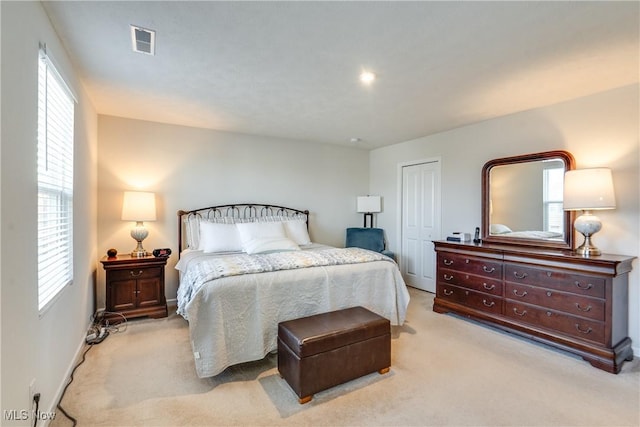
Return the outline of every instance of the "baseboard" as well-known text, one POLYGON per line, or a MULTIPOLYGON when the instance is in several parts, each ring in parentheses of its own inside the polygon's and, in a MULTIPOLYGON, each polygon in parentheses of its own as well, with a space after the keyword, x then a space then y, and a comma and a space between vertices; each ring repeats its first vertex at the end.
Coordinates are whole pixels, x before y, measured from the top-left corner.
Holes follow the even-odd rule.
MULTIPOLYGON (((72 372, 78 362, 78 360, 84 349, 86 345, 85 339, 87 335, 83 334, 80 340, 80 342, 62 381, 55 394, 54 399, 50 408, 48 408, 48 413, 56 413, 55 418, 61 417, 65 417, 63 413, 57 410, 57 405, 62 395, 62 393, 68 382, 72 372)), ((88 330, 91 325, 92 321, 89 321, 86 326, 84 330, 88 330)), ((50 424, 51 420, 47 419, 43 425, 46 427, 50 424)))

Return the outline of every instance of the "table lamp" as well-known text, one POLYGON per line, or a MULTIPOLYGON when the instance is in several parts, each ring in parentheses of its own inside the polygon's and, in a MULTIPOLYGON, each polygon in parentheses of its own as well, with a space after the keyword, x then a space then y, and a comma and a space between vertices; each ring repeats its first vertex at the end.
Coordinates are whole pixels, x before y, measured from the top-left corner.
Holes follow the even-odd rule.
POLYGON ((564 187, 563 206, 564 210, 573 211, 581 210, 584 212, 574 222, 574 228, 584 236, 584 242, 576 249, 576 253, 585 257, 601 255, 601 251, 591 243, 591 237, 601 229, 602 221, 590 211, 612 209, 616 207, 613 183, 611 170, 607 168, 591 168, 589 169, 579 169, 566 171, 564 178, 564 187))
POLYGON ((357 213, 364 213, 364 227, 367 228, 367 218, 371 219, 370 220, 370 227, 373 227, 373 213, 381 212, 381 200, 380 196, 358 196, 357 199, 357 213))

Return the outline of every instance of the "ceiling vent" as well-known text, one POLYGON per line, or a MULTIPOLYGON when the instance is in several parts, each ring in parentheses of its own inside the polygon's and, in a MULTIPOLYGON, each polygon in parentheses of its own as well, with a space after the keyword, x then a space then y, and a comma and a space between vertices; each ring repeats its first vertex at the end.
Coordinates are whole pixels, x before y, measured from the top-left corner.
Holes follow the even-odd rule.
POLYGON ((150 55, 155 55, 155 31, 132 25, 131 26, 131 31, 132 47, 133 51, 150 55))

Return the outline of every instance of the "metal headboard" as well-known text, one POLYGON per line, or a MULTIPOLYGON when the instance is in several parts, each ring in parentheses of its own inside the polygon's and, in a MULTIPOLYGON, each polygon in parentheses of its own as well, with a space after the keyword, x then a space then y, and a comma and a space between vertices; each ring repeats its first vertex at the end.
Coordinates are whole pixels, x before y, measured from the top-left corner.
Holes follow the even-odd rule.
POLYGON ((247 219, 264 217, 269 216, 279 216, 290 217, 300 215, 304 215, 308 230, 309 211, 274 205, 247 203, 241 203, 239 204, 230 204, 213 206, 186 211, 180 209, 177 213, 178 219, 178 254, 182 253, 184 242, 184 218, 190 216, 198 216, 202 219, 223 218, 228 218, 228 217, 246 220, 247 219))

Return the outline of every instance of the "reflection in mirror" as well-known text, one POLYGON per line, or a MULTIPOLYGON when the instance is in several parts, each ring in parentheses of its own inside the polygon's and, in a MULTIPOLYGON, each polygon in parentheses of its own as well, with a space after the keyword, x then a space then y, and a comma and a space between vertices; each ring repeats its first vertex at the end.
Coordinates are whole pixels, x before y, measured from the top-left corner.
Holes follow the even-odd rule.
POLYGON ((565 165, 561 159, 553 159, 544 161, 498 166, 493 168, 490 175, 490 234, 501 234, 510 232, 512 237, 557 238, 563 239, 564 231, 562 202, 563 190, 563 180, 565 165))
POLYGON ((563 191, 564 172, 573 168, 573 158, 569 152, 555 151, 493 160, 487 163, 483 169, 483 230, 484 240, 503 243, 570 248, 573 236, 570 214, 563 210, 563 191))

